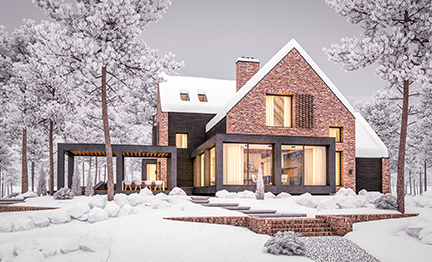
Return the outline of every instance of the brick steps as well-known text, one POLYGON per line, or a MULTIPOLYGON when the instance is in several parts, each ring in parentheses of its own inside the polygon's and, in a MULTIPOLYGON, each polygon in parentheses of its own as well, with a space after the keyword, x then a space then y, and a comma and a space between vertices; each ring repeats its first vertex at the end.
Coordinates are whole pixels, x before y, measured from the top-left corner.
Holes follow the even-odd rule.
POLYGON ((287 218, 302 217, 306 217, 306 214, 304 213, 291 213, 281 212, 277 212, 275 213, 254 213, 249 215, 251 216, 255 216, 263 218, 287 218))
POLYGON ((297 219, 277 221, 273 222, 271 231, 269 233, 273 235, 280 231, 292 231, 299 234, 303 236, 330 236, 335 235, 329 224, 323 219, 314 219, 297 219))
POLYGON ((239 206, 239 204, 237 203, 209 203, 207 204, 202 204, 203 206, 210 207, 221 207, 223 208, 228 207, 232 207, 239 206))
POLYGON ((210 201, 209 200, 201 199, 192 199, 191 202, 197 204, 208 204, 210 201))
POLYGON ((275 214, 276 212, 276 210, 260 209, 249 209, 251 210, 247 210, 241 211, 242 213, 250 215, 254 215, 259 214, 259 215, 268 214, 275 214))
POLYGON ((230 206, 226 207, 223 207, 228 210, 239 211, 248 210, 251 208, 248 206, 230 206))

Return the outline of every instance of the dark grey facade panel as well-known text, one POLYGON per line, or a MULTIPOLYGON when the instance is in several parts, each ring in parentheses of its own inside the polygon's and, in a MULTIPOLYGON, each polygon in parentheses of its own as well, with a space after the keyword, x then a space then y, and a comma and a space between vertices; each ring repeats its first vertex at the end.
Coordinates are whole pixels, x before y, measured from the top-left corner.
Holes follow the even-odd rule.
POLYGON ((356 191, 358 192, 363 189, 365 189, 368 191, 377 191, 382 192, 382 158, 356 158, 356 191))
POLYGON ((206 141, 205 125, 216 115, 214 114, 184 113, 180 113, 168 112, 168 146, 176 146, 176 133, 184 133, 188 135, 188 144, 186 149, 178 148, 177 151, 177 186, 182 187, 193 187, 193 160, 190 156, 193 150, 206 141))
POLYGON ((226 117, 225 117, 221 120, 207 132, 206 137, 207 140, 211 138, 217 134, 226 134, 226 117))

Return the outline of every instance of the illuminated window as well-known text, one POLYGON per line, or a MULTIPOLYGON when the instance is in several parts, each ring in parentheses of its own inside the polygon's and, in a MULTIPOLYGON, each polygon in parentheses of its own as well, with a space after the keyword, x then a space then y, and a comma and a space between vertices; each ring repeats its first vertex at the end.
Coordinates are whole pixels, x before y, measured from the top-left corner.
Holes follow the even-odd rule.
POLYGON ((200 102, 207 102, 208 101, 205 94, 198 94, 198 98, 200 102))
POLYGON ((338 151, 336 151, 336 155, 335 157, 336 163, 335 167, 336 179, 336 186, 340 186, 342 185, 341 181, 342 175, 342 152, 338 151))
POLYGON ((176 147, 179 148, 187 148, 187 134, 185 134, 177 133, 176 136, 176 147))
POLYGON ((180 97, 182 101, 190 101, 188 93, 180 93, 180 97))
POLYGON ((334 137, 337 143, 338 142, 342 142, 342 128, 340 127, 330 127, 329 130, 329 135, 330 137, 334 137))
POLYGON ((292 112, 291 108, 292 100, 291 96, 266 95, 266 125, 268 126, 291 127, 292 117, 291 118, 292 112))

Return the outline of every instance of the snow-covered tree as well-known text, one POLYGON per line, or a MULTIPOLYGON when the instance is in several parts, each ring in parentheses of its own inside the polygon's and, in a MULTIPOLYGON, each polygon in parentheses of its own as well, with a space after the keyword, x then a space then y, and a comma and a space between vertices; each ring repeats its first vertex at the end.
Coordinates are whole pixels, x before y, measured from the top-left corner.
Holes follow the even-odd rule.
POLYGON ((38 196, 42 196, 46 195, 47 192, 46 177, 42 163, 41 166, 38 178, 37 194, 38 196))
POLYGON ((34 45, 41 59, 58 59, 64 67, 58 68, 63 75, 71 74, 75 75, 79 74, 81 78, 74 83, 79 92, 83 94, 84 101, 97 102, 102 110, 100 117, 94 115, 94 119, 102 120, 107 159, 108 183, 108 200, 113 200, 114 196, 113 166, 109 120, 108 105, 114 105, 127 97, 130 89, 141 89, 141 92, 147 92, 146 88, 163 80, 160 74, 163 70, 170 74, 181 67, 180 63, 174 62, 172 54, 166 55, 163 60, 158 60, 157 51, 149 48, 144 41, 138 39, 148 23, 157 21, 170 5, 170 0, 143 1, 139 0, 76 0, 76 7, 62 1, 46 0, 33 0, 50 18, 62 24, 63 28, 56 24, 45 22, 37 29, 41 43, 34 45))
POLYGON ((263 178, 262 170, 261 165, 259 168, 257 180, 256 185, 256 189, 255 193, 256 199, 260 200, 264 200, 265 194, 265 192, 263 178))
POLYGON ((432 135, 431 137, 432 127, 432 85, 426 85, 422 88, 420 97, 419 108, 420 112, 418 116, 418 123, 416 124, 418 127, 418 135, 421 137, 418 146, 421 153, 421 160, 423 165, 424 183, 424 190, 427 191, 427 168, 432 162, 430 151, 432 147, 432 135))
POLYGON ((401 95, 402 107, 397 173, 397 191, 398 211, 405 213, 404 196, 404 172, 408 117, 413 111, 409 103, 410 96, 416 95, 416 82, 421 84, 428 83, 432 73, 430 69, 432 60, 432 44, 430 40, 432 36, 432 1, 428 0, 407 1, 401 0, 326 0, 326 3, 340 15, 346 17, 349 23, 361 25, 364 35, 362 39, 355 37, 342 39, 342 45, 333 44, 331 49, 324 49, 330 60, 342 63, 345 70, 352 71, 374 64, 378 65, 376 72, 379 77, 388 82, 389 86, 397 89, 401 95))
POLYGON ((76 163, 74 168, 74 172, 72 178, 72 191, 76 197, 82 194, 81 181, 81 177, 78 166, 78 163, 76 163))

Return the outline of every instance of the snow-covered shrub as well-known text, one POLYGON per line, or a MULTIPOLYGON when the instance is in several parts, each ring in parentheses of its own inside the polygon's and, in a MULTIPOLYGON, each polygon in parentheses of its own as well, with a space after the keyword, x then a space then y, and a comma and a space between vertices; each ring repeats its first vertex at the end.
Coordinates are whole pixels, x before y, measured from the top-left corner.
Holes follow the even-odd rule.
POLYGON ((142 203, 144 198, 144 196, 142 195, 137 194, 139 193, 133 193, 129 195, 128 196, 128 203, 129 201, 130 205, 135 206, 142 203))
POLYGON ((299 196, 301 197, 297 200, 297 204, 300 205, 312 208, 315 208, 319 205, 310 193, 305 193, 299 196))
POLYGON ((117 216, 118 217, 120 217, 134 214, 135 212, 136 214, 136 209, 131 206, 130 204, 127 204, 123 206, 120 210, 117 216))
POLYGON ((367 192, 368 193, 366 189, 363 189, 359 191, 358 194, 358 195, 367 196, 367 192))
POLYGON ((61 209, 59 209, 54 211, 49 215, 49 219, 51 223, 56 224, 61 224, 66 223, 71 221, 71 216, 69 212, 65 210, 61 209))
POLYGON ((4 219, 0 219, 0 233, 11 232, 14 230, 14 225, 12 221, 4 219))
POLYGON ((265 199, 276 199, 276 196, 271 192, 266 192, 265 195, 265 199))
POLYGON ((215 196, 218 198, 226 198, 229 193, 230 192, 224 189, 222 190, 220 190, 216 192, 215 196))
POLYGON ((10 193, 10 194, 5 197, 7 198, 14 198, 18 196, 20 194, 17 192, 14 192, 10 193))
POLYGON ((277 255, 306 255, 306 249, 305 244, 303 239, 301 239, 299 235, 291 231, 282 232, 278 231, 275 236, 270 238, 264 245, 264 252, 265 252, 277 255))
POLYGON ((14 231, 24 231, 34 229, 35 227, 33 220, 24 216, 21 216, 14 219, 14 231))
POLYGON ((91 223, 99 222, 100 221, 107 220, 109 216, 107 212, 103 209, 96 207, 94 207, 88 214, 88 221, 91 223))
POLYGON ((50 222, 50 221, 46 213, 35 213, 37 214, 33 214, 29 217, 33 222, 35 226, 41 228, 49 226, 50 222))
POLYGON ((391 194, 392 193, 388 193, 384 195, 382 195, 374 201, 374 204, 377 209, 385 209, 396 210, 397 208, 397 197, 391 194))
POLYGON ((256 188, 255 195, 257 200, 264 200, 265 196, 264 184, 263 179, 262 170, 260 166, 259 170, 258 175, 256 186, 256 188))
POLYGON ((122 207, 126 204, 129 204, 128 198, 126 194, 120 193, 119 194, 115 194, 114 198, 114 202, 121 207, 122 207))
POLYGON ((16 262, 25 262, 29 261, 36 262, 41 262, 46 261, 46 260, 43 253, 41 251, 33 249, 29 249, 31 250, 26 250, 21 254, 15 257, 13 261, 16 262))
POLYGON ((14 255, 18 256, 18 255, 22 254, 27 250, 35 250, 39 251, 42 250, 42 247, 40 243, 36 240, 29 237, 25 237, 14 243, 13 250, 14 255))
POLYGON ((91 169, 89 169, 87 177, 87 182, 85 190, 85 194, 86 196, 90 196, 94 195, 93 184, 93 179, 91 173, 91 169))
POLYGON ((89 202, 90 207, 92 208, 96 207, 101 208, 103 209, 105 206, 107 202, 107 197, 103 195, 94 195, 89 202))
POLYGON ((174 187, 169 193, 168 195, 180 195, 185 196, 187 195, 185 191, 182 189, 178 187, 174 187))
POLYGON ((417 195, 417 196, 412 197, 412 199, 415 204, 415 206, 420 207, 427 207, 429 204, 429 202, 431 199, 427 197, 425 197, 421 195, 417 195))
POLYGON ((18 195, 17 197, 21 198, 25 198, 25 199, 39 196, 37 194, 30 190, 31 191, 27 191, 26 193, 18 195))
POLYGON ((340 188, 335 194, 335 196, 340 195, 347 196, 351 196, 355 197, 357 194, 350 188, 340 188))
POLYGON ((148 196, 153 196, 153 192, 149 189, 147 187, 143 189, 141 189, 139 194, 141 195, 148 196))
POLYGON ((247 190, 243 190, 245 191, 239 192, 237 193, 237 197, 240 198, 246 198, 255 199, 255 193, 251 191, 247 190))
POLYGON ((109 217, 116 217, 118 214, 120 210, 120 206, 115 203, 116 202, 111 201, 109 202, 108 202, 104 209, 107 212, 109 217))
POLYGON ((74 170, 73 176, 72 179, 72 191, 74 195, 79 196, 82 194, 81 181, 81 176, 79 172, 78 164, 76 163, 74 170))
POLYGON ((357 204, 356 197, 351 194, 335 194, 333 197, 334 200, 339 207, 343 209, 346 208, 356 208, 357 206, 357 204))
POLYGON ((53 195, 54 199, 58 200, 65 199, 72 199, 74 196, 74 194, 71 189, 67 188, 61 188, 53 195))
POLYGON ((339 207, 333 199, 326 199, 328 200, 323 200, 318 204, 317 208, 318 210, 327 209, 338 209, 339 207))
POLYGON ((37 195, 40 196, 45 196, 47 193, 46 176, 42 165, 41 164, 41 168, 39 173, 37 189, 37 195))
POLYGON ((292 197, 290 196, 292 195, 286 192, 282 192, 278 194, 277 197, 278 198, 280 199, 292 197))
POLYGON ((376 191, 370 191, 372 192, 367 192, 367 201, 370 203, 374 203, 375 200, 379 198, 382 194, 380 192, 376 191))
POLYGON ((234 192, 229 192, 226 196, 226 198, 238 198, 238 193, 234 192))
POLYGON ((366 195, 360 195, 360 194, 355 197, 356 201, 356 204, 358 208, 366 207, 367 205, 368 204, 366 195))
POLYGON ((70 213, 72 217, 73 218, 77 219, 83 215, 84 214, 90 211, 90 207, 88 203, 86 202, 76 202, 74 206, 70 208, 70 213))

